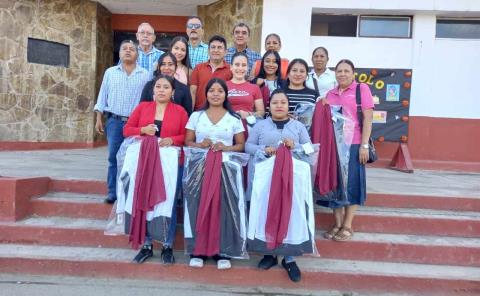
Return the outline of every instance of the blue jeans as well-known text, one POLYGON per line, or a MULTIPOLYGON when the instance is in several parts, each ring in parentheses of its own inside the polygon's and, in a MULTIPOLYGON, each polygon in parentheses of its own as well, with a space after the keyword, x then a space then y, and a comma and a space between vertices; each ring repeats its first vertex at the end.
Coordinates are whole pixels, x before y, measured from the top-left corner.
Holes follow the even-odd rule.
POLYGON ((116 189, 117 167, 117 160, 116 156, 119 149, 124 139, 123 134, 123 129, 125 122, 121 120, 110 117, 106 120, 105 128, 106 136, 108 144, 108 169, 107 178, 108 196, 116 199, 116 189))
POLYGON ((167 240, 164 244, 169 247, 173 247, 173 245, 176 233, 177 221, 177 207, 178 199, 179 201, 182 197, 182 185, 183 169, 183 165, 179 165, 178 171, 177 182, 176 194, 172 210, 171 220, 168 233, 167 240))

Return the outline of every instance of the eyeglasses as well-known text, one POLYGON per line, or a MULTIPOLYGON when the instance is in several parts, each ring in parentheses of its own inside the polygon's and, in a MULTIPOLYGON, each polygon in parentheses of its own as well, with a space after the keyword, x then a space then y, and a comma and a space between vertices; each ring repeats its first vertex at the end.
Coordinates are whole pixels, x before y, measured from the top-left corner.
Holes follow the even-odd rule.
POLYGON ((138 31, 140 32, 136 32, 141 35, 145 35, 149 36, 154 35, 154 33, 145 31, 138 31))
POLYGON ((200 24, 189 23, 188 25, 187 23, 187 28, 190 29, 199 29, 203 26, 200 24))
POLYGON ((210 50, 223 50, 226 48, 222 45, 217 46, 213 45, 211 45, 209 46, 210 50))

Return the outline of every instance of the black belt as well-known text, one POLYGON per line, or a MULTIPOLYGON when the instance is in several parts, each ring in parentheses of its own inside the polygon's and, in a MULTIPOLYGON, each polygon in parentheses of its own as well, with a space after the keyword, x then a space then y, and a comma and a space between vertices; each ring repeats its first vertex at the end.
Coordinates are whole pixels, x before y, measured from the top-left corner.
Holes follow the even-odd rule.
POLYGON ((122 116, 119 115, 106 111, 104 112, 107 118, 110 118, 111 117, 118 120, 124 121, 124 122, 128 121, 128 118, 130 117, 122 116))

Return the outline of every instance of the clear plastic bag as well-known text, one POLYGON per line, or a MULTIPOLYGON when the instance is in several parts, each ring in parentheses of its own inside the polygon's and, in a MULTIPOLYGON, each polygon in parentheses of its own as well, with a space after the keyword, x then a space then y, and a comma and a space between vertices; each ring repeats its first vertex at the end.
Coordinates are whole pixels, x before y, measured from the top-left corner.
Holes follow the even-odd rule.
POLYGON ((344 202, 348 201, 348 174, 349 170, 350 150, 351 144, 353 139, 354 127, 354 122, 350 119, 341 113, 341 107, 337 106, 331 106, 331 110, 337 150, 339 162, 340 170, 342 177, 342 184, 341 182, 342 190, 342 196, 341 201, 344 202))
MULTIPOLYGON (((117 183, 117 200, 115 205, 112 209, 107 227, 106 234, 129 234, 130 230, 130 224, 132 217, 132 210, 137 168, 142 137, 131 137, 125 139, 121 146, 117 155, 117 165, 120 169, 118 174, 117 183)), ((167 197, 165 201, 156 205, 153 210, 146 213, 147 226, 147 234, 153 239, 163 243, 167 241, 169 228, 176 194, 176 187, 178 171, 178 162, 181 148, 173 146, 168 147, 159 147, 160 157, 163 173, 165 188, 167 197)))
MULTIPOLYGON (((221 194, 220 225, 220 248, 219 255, 231 258, 244 259, 248 259, 248 254, 246 250, 246 213, 245 196, 243 188, 243 167, 248 163, 249 155, 244 153, 224 152, 222 154, 221 179, 221 194)), ((188 147, 184 147, 185 156, 183 180, 184 216, 185 254, 192 254, 195 247, 197 217, 200 206, 200 202, 202 187, 205 171, 205 166, 208 150, 188 147)))
MULTIPOLYGON (((312 194, 312 188, 311 167, 315 162, 315 156, 311 154, 307 155, 300 149, 292 150, 293 172, 293 185, 292 206, 287 234, 281 245, 274 249, 267 248, 267 236, 265 232, 265 228, 274 163, 276 156, 268 157, 262 151, 258 151, 252 158, 252 164, 254 168, 254 172, 251 184, 251 194, 249 220, 247 236, 248 240, 248 250, 263 254, 267 254, 289 256, 295 256, 306 255, 319 256, 315 240, 315 233, 314 208, 312 194)), ((314 145, 314 150, 318 151, 318 145, 314 145)))
POLYGON ((107 222, 107 225, 104 231, 104 235, 116 236, 117 235, 124 235, 125 233, 124 228, 125 218, 125 214, 123 213, 118 213, 117 215, 117 201, 114 202, 116 203, 114 203, 107 222))
POLYGON ((297 120, 301 122, 306 128, 309 133, 312 124, 312 120, 315 108, 315 104, 305 104, 299 103, 301 104, 297 104, 293 113, 293 114, 297 120))

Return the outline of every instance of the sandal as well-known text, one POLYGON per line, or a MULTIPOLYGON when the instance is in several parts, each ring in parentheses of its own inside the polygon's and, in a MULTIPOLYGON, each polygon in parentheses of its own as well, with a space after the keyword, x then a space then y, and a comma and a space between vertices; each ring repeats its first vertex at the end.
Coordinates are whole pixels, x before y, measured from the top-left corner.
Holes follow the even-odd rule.
POLYGON ((338 241, 346 241, 352 238, 354 233, 352 229, 350 228, 343 227, 333 236, 333 240, 338 241))
POLYGON ((327 239, 333 239, 334 236, 340 231, 341 227, 335 226, 334 225, 331 229, 323 234, 323 237, 327 239))

